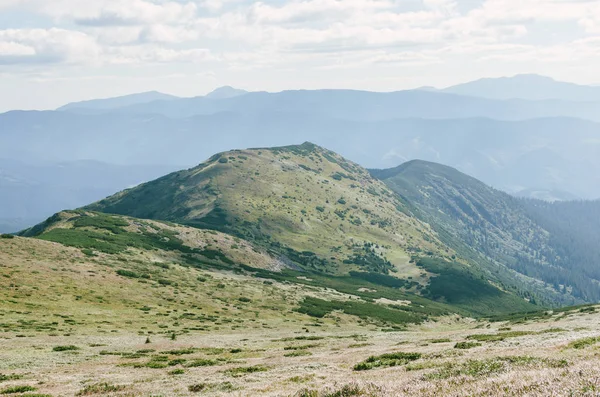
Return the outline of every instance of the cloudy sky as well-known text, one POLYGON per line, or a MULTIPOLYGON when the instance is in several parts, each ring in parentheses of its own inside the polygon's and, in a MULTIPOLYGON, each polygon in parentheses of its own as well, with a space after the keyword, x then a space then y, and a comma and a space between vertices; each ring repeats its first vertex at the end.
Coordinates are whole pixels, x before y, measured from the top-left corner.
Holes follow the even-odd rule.
POLYGON ((70 101, 153 90, 184 96, 202 95, 218 86, 231 85, 244 89, 275 91, 300 88, 348 88, 389 91, 428 85, 441 87, 479 78, 528 73, 537 73, 568 81, 587 84, 600 83, 600 0, 269 0, 261 2, 241 0, 0 0, 0 110, 53 108, 70 101))

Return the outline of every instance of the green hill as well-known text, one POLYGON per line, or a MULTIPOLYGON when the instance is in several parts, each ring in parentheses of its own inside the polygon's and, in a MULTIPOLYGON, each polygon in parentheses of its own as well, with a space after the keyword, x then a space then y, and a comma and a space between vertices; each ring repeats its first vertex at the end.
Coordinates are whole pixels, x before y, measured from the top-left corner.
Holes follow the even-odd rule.
POLYGON ((335 282, 332 277, 345 277, 344 283, 360 276, 380 285, 395 285, 405 293, 418 295, 451 305, 457 309, 480 315, 490 312, 532 309, 532 305, 497 283, 497 278, 471 263, 442 241, 433 229, 412 214, 411 205, 397 196, 382 182, 372 177, 367 170, 330 151, 309 143, 297 146, 229 151, 215 156, 197 167, 171 174, 159 179, 122 192, 89 206, 86 210, 168 221, 195 227, 221 231, 249 241, 267 252, 290 269, 315 273, 329 278, 321 280, 323 286, 335 282))
POLYGON ((408 214, 405 206, 383 183, 372 177, 367 170, 330 151, 309 143, 303 145, 268 149, 239 150, 218 154, 197 167, 175 173, 117 194, 85 208, 91 210, 133 216, 139 218, 164 220, 186 225, 217 230, 250 240, 274 252, 291 265, 333 274, 346 274, 352 270, 372 271, 422 279, 426 277, 411 260, 411 256, 426 253, 448 258, 454 254, 444 246, 428 226, 408 214))

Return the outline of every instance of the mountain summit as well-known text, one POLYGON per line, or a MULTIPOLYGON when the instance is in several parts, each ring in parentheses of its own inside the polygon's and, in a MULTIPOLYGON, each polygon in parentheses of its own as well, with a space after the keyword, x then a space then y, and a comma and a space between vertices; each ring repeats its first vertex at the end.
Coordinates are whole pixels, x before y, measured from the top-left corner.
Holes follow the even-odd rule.
POLYGON ((230 86, 224 86, 216 89, 209 93, 204 97, 211 99, 225 99, 237 97, 248 93, 248 91, 243 90, 234 88, 230 86))

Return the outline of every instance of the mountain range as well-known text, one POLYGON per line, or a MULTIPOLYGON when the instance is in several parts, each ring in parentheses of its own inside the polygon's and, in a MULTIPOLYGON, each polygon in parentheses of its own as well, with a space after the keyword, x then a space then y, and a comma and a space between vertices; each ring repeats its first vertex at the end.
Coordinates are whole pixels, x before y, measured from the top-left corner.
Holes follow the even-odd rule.
POLYGON ((5 187, 0 204, 9 215, 0 215, 0 231, 16 231, 15 225, 24 226, 38 222, 60 208, 78 207, 109 193, 157 177, 159 173, 137 174, 136 168, 160 169, 162 173, 194 165, 213 154, 236 147, 267 147, 309 141, 328 148, 369 168, 388 168, 413 159, 432 161, 454 167, 496 188, 518 196, 557 200, 594 199, 600 197, 600 169, 598 104, 591 93, 599 89, 559 82, 541 76, 523 75, 510 78, 483 80, 442 90, 414 90, 384 93, 344 90, 286 91, 278 93, 250 92, 224 86, 203 97, 181 98, 155 92, 68 104, 55 111, 14 111, 0 114, 0 159, 33 167, 40 162, 62 169, 70 167, 93 186, 96 173, 77 166, 82 161, 106 163, 108 168, 117 166, 123 175, 140 175, 123 183, 116 179, 101 193, 69 194, 70 202, 48 207, 44 198, 60 195, 61 190, 75 192, 83 188, 80 182, 66 182, 52 177, 20 176, 8 168, 1 168, 5 187), (48 194, 41 189, 28 190, 26 210, 15 205, 25 194, 21 186, 42 186, 57 192, 48 194), (527 92, 548 93, 535 98, 527 92))

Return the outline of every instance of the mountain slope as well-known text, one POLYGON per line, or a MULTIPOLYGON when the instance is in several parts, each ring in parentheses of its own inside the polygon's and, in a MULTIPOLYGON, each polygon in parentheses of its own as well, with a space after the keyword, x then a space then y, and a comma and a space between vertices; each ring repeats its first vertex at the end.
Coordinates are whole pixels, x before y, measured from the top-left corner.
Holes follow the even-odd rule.
POLYGON ((149 92, 139 93, 119 97, 100 99, 96 99, 71 103, 65 105, 57 109, 60 111, 83 111, 87 110, 92 111, 110 110, 128 106, 138 105, 155 101, 162 101, 178 99, 178 97, 154 91, 149 92))
POLYGON ((313 273, 374 279, 382 283, 400 286, 404 291, 448 303, 457 308, 482 314, 488 311, 514 311, 516 307, 526 310, 534 306, 511 293, 506 293, 494 285, 494 276, 474 266, 468 266, 453 251, 443 244, 429 226, 410 214, 407 204, 396 198, 383 183, 371 177, 368 171, 332 152, 309 143, 297 146, 266 149, 238 150, 219 154, 195 168, 175 173, 120 193, 87 207, 85 209, 145 218, 166 220, 201 228, 209 228, 233 234, 261 246, 288 266, 313 273))
POLYGON ((316 317, 322 317, 335 310, 383 325, 390 324, 397 326, 420 323, 431 317, 455 313, 479 316, 508 313, 517 309, 532 310, 534 306, 503 292, 464 269, 462 265, 433 258, 423 258, 418 261, 418 267, 432 272, 427 286, 416 286, 412 282, 374 272, 352 272, 347 275, 328 275, 323 272, 293 270, 297 265, 276 252, 236 237, 211 230, 203 230, 170 223, 78 210, 58 213, 43 223, 21 233, 22 236, 58 243, 78 249, 88 259, 104 263, 117 262, 116 275, 169 286, 175 283, 164 272, 172 268, 187 268, 199 271, 226 271, 246 276, 282 282, 314 292, 293 304, 298 304, 297 311, 316 317), (448 291, 449 274, 460 276, 448 291), (351 304, 347 303, 348 299, 356 300, 351 304), (439 265, 448 269, 440 271, 439 265))
POLYGON ((473 251, 475 261, 479 260, 489 268, 504 273, 506 277, 520 280, 521 288, 537 293, 543 298, 562 304, 586 301, 595 301, 600 298, 600 291, 595 281, 586 276, 576 263, 567 264, 558 251, 552 235, 544 224, 536 220, 523 201, 491 188, 479 181, 449 167, 422 161, 412 161, 393 169, 372 171, 373 175, 381 179, 394 191, 416 207, 419 217, 430 224, 443 236, 442 240, 461 253, 467 256, 469 251, 473 251), (548 284, 545 288, 537 284, 532 280, 541 280, 548 284), (509 269, 528 277, 523 279, 515 276, 509 269))
POLYGON ((522 74, 511 77, 491 78, 482 79, 454 86, 441 90, 442 92, 493 99, 507 100, 512 99, 541 100, 556 99, 568 101, 591 101, 595 102, 600 101, 600 87, 587 86, 564 82, 557 81, 551 78, 543 76, 522 74))
MULTIPOLYGON (((417 250, 435 252, 444 256, 445 249, 428 227, 402 212, 403 204, 380 182, 372 178, 366 170, 334 153, 309 143, 298 146, 232 151, 217 155, 197 167, 171 174, 157 180, 123 192, 86 207, 91 210, 130 215, 140 218, 160 219, 205 228, 212 228, 260 241, 268 245, 281 245, 296 252, 315 252, 321 260, 311 264, 312 267, 331 272, 344 261, 356 263, 355 255, 364 259, 363 268, 378 271, 398 270, 401 274, 420 277, 420 272, 410 261, 410 255, 417 250), (366 246, 371 244, 379 245, 373 254, 366 246)), ((341 266, 342 273, 348 270, 341 266)))

